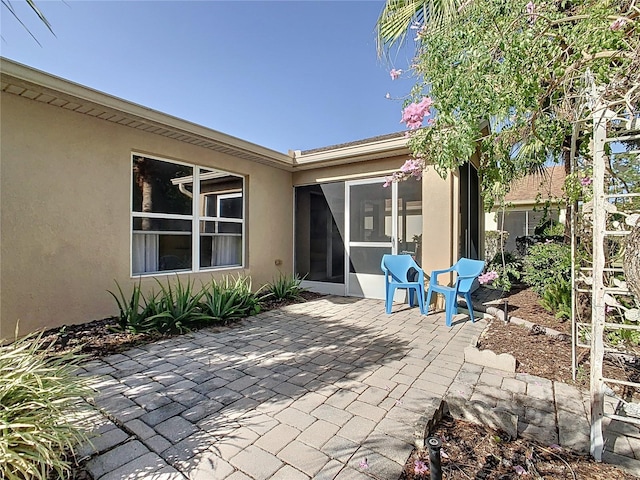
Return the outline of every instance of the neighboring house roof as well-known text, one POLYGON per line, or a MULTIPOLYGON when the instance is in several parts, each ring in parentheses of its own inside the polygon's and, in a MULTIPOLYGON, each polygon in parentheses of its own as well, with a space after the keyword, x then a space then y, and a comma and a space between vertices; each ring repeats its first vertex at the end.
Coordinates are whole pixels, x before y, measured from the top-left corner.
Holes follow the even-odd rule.
POLYGON ((552 167, 546 167, 543 174, 535 174, 529 175, 513 183, 509 192, 505 197, 505 204, 534 204, 538 201, 544 201, 549 200, 559 202, 564 198, 564 193, 563 188, 566 174, 563 166, 554 166, 552 167))

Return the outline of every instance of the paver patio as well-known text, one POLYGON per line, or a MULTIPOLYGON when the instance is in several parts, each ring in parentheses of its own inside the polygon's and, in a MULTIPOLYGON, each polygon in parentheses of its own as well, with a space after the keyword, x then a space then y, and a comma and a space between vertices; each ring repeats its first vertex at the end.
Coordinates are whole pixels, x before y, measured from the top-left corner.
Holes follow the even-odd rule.
POLYGON ((95 453, 87 466, 96 480, 131 478, 160 479, 307 479, 398 478, 417 438, 424 436, 424 428, 464 363, 463 350, 486 324, 483 320, 471 325, 465 318, 450 328, 444 326, 444 314, 420 315, 419 309, 395 304, 393 315, 385 315, 382 301, 339 297, 328 297, 263 313, 228 327, 203 330, 136 348, 85 364, 87 374, 98 375, 96 404, 105 414, 89 419, 97 428, 92 447, 85 445, 82 454, 95 453), (366 470, 359 465, 366 459, 369 466, 366 470))
MULTIPOLYGON (((395 304, 393 314, 385 315, 383 301, 340 297, 327 297, 307 303, 292 305, 251 317, 231 326, 203 330, 149 344, 84 364, 84 374, 95 376, 97 411, 86 419, 93 427, 92 445, 82 445, 78 457, 92 456, 86 466, 96 480, 137 479, 163 480, 184 479, 376 479, 397 480, 413 447, 424 442, 425 429, 444 399, 464 417, 500 422, 501 412, 517 434, 547 444, 556 443, 578 452, 587 453, 589 437, 588 396, 574 387, 525 374, 510 373, 464 362, 464 350, 487 324, 483 319, 472 325, 465 314, 454 318, 453 328, 445 327, 444 313, 421 316, 419 309, 395 304)), ((612 424, 608 430, 606 460, 640 475, 640 432, 612 424)))

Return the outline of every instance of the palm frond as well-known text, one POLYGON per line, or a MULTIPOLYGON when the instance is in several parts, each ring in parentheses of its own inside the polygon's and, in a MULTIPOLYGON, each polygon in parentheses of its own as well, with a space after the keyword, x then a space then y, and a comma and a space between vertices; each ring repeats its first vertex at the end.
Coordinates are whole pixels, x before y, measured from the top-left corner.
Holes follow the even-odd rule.
POLYGON ((419 25, 428 30, 439 29, 459 16, 459 10, 463 4, 463 0, 388 0, 376 23, 376 37, 378 53, 382 55, 385 50, 395 45, 402 45, 410 32, 413 24, 419 25))
MULTIPOLYGON (((31 31, 18 15, 15 10, 10 0, 1 0, 1 4, 5 7, 18 22, 27 32, 40 47, 42 47, 42 45, 31 31)), ((41 11, 36 4, 34 0, 25 0, 29 6, 54 36, 55 34, 50 23, 41 11)))

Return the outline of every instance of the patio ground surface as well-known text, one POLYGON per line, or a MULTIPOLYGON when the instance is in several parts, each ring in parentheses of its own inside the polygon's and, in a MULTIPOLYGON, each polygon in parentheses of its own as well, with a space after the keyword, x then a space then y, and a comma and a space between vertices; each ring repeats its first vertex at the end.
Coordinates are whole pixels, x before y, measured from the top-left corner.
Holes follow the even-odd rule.
POLYGON ((464 363, 464 350, 486 325, 484 319, 471 324, 465 314, 457 316, 451 329, 444 325, 444 313, 421 316, 418 309, 396 304, 392 315, 385 315, 383 301, 340 297, 327 297, 258 314, 229 327, 207 329, 149 344, 84 364, 86 374, 95 375, 97 413, 87 420, 94 426, 92 444, 81 447, 81 456, 92 456, 86 467, 96 480, 135 479, 365 479, 397 479, 412 449, 424 439, 425 428, 447 394, 498 406, 517 404, 522 411, 517 431, 545 436, 542 441, 568 444, 579 451, 589 439, 584 399, 576 389, 543 379, 498 371, 464 363), (571 426, 573 433, 569 435, 563 425, 571 426), (486 392, 500 392, 494 398, 486 392))

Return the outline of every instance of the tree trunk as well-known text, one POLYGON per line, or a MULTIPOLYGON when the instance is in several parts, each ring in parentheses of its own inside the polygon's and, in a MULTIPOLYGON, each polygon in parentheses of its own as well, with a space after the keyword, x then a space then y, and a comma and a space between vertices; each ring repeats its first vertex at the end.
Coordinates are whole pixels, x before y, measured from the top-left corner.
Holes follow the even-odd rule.
MULTIPOLYGON (((136 182, 141 191, 142 201, 141 209, 143 213, 149 213, 153 212, 153 179, 154 177, 152 173, 153 167, 147 159, 140 157, 136 157, 134 161, 134 171, 136 175, 136 182)), ((153 219, 149 218, 142 218, 142 222, 141 229, 147 231, 153 229, 153 219)))
MULTIPOLYGON (((149 213, 153 211, 152 194, 152 182, 150 176, 145 176, 140 179, 142 194, 142 212, 149 213)), ((146 217, 142 219, 142 230, 152 230, 152 219, 146 217)))

